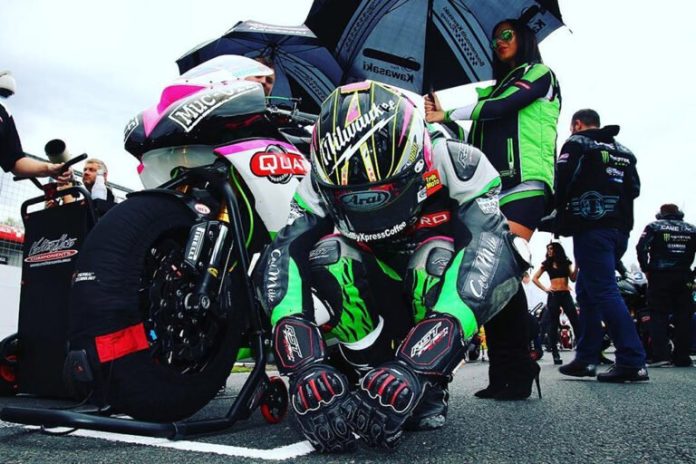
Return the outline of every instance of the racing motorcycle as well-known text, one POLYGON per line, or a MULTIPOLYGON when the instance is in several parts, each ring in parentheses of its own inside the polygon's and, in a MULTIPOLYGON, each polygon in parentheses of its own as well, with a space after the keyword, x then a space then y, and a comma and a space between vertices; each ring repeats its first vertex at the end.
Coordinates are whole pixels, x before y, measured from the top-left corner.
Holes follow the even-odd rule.
POLYGON ((175 421, 191 416, 214 397, 230 373, 240 348, 250 346, 255 354, 267 345, 268 318, 255 303, 250 277, 250 258, 259 252, 285 224, 295 188, 310 166, 302 152, 309 144, 309 133, 305 128, 315 120, 297 109, 297 105, 279 106, 268 103, 260 84, 243 79, 269 71, 262 64, 244 57, 226 55, 215 58, 187 72, 162 91, 159 103, 135 116, 125 127, 125 148, 140 161, 138 171, 145 190, 131 194, 104 216, 88 236, 76 266, 71 297, 70 349, 65 370, 66 381, 91 402, 142 421, 159 422, 175 421))

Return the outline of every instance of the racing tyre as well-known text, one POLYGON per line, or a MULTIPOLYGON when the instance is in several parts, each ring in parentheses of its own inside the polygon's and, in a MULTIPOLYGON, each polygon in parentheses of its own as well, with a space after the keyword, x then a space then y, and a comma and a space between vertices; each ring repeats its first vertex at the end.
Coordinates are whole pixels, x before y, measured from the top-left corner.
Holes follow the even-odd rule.
MULTIPOLYGON (((169 422, 189 417, 212 399, 231 371, 242 338, 248 327, 250 308, 246 297, 244 275, 239 270, 228 273, 219 299, 211 295, 211 306, 207 311, 198 313, 185 309, 183 301, 198 280, 182 264, 184 250, 189 231, 195 220, 194 213, 177 198, 163 194, 134 195, 106 214, 88 236, 77 263, 71 299, 70 353, 85 352, 91 372, 87 380, 92 402, 101 406, 109 406, 138 420, 169 422)), ((85 369, 79 368, 84 386, 85 369)))

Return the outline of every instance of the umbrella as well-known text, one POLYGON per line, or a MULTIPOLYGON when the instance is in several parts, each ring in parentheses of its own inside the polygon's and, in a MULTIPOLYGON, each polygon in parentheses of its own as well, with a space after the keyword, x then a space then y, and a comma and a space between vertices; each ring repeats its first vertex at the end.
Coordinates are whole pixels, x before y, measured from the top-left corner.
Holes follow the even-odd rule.
POLYGON ((314 0, 305 24, 331 49, 345 72, 343 81, 350 82, 367 78, 387 83, 423 94, 427 92, 490 79, 492 75, 490 39, 494 26, 503 19, 518 18, 525 20, 540 41, 553 31, 563 25, 558 0, 314 0))
POLYGON ((216 56, 228 54, 242 55, 252 58, 264 57, 270 59, 273 63, 276 79, 271 96, 293 98, 301 98, 300 110, 316 113, 320 104, 341 81, 342 71, 329 50, 322 46, 314 34, 306 26, 278 26, 252 21, 243 21, 236 24, 221 37, 201 44, 178 59, 177 63, 182 74, 188 70, 216 56))

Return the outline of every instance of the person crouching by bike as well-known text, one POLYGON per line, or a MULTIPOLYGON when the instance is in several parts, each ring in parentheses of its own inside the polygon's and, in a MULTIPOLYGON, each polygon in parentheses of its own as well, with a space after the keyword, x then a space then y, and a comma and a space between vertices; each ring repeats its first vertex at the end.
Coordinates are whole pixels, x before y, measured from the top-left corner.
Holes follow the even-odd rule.
MULTIPOLYGON (((370 446, 397 447, 405 429, 431 429, 443 426, 447 415, 448 384, 462 359, 469 341, 483 324, 500 311, 518 291, 522 270, 529 266, 514 247, 527 245, 511 234, 496 199, 501 179, 481 151, 464 143, 438 138, 431 141, 420 107, 400 90, 377 82, 366 81, 337 88, 324 102, 313 135, 311 150, 311 174, 303 179, 292 202, 288 225, 279 232, 262 259, 256 277, 258 295, 265 309, 271 312, 275 357, 280 372, 290 378, 290 401, 302 433, 322 453, 348 450, 354 443, 354 432, 370 446), (323 333, 336 337, 341 356, 360 373, 359 385, 353 390, 345 374, 329 364, 323 333), (314 312, 320 306, 326 307, 323 317, 314 312)), ((530 361, 518 369, 537 369, 530 378, 538 374, 538 365, 530 361)))
POLYGON ((690 321, 694 310, 691 290, 692 272, 691 268, 696 252, 696 226, 683 221, 684 214, 675 204, 663 204, 656 216, 656 221, 650 223, 646 226, 636 247, 638 259, 642 271, 646 273, 648 280, 647 296, 650 313, 650 328, 653 358, 649 366, 660 367, 672 364, 678 367, 688 367, 693 365, 690 355, 691 338, 690 321), (674 351, 670 358, 668 343, 668 318, 671 313, 674 318, 675 332, 674 351))
POLYGON ((552 242, 547 245, 546 258, 536 272, 532 280, 535 285, 548 294, 545 326, 548 331, 549 343, 554 363, 558 365, 562 364, 562 360, 558 351, 558 334, 560 313, 561 309, 566 314, 577 337, 579 328, 578 316, 574 301, 570 293, 569 280, 575 282, 577 270, 568 258, 562 245, 558 242, 552 242), (543 273, 547 273, 550 281, 549 287, 544 286, 539 280, 543 273))

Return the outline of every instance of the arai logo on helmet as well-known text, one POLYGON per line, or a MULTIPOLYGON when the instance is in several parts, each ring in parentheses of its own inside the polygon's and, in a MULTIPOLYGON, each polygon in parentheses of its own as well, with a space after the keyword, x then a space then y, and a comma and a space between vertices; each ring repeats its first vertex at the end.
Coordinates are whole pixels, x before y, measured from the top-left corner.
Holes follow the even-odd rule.
POLYGON ((342 204, 347 208, 353 210, 370 210, 381 206, 388 202, 391 197, 390 193, 386 191, 379 191, 370 190, 366 191, 362 191, 345 194, 340 197, 342 204))

